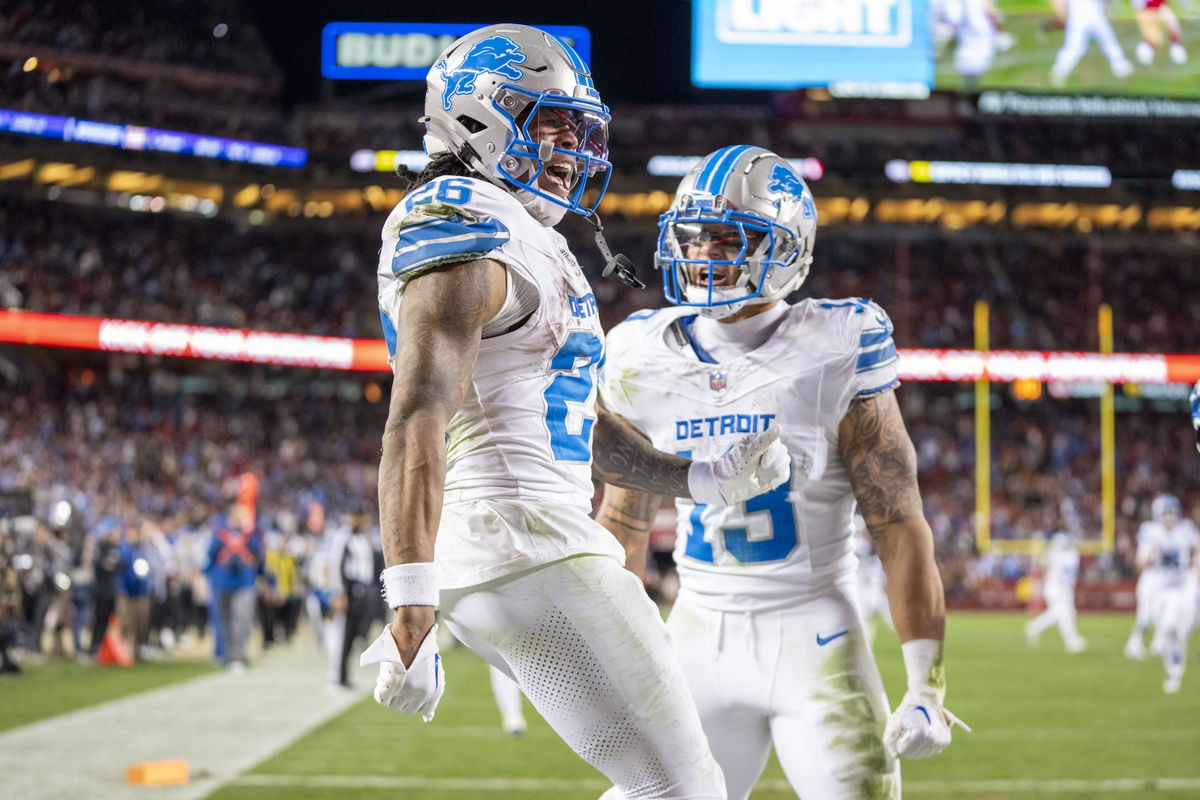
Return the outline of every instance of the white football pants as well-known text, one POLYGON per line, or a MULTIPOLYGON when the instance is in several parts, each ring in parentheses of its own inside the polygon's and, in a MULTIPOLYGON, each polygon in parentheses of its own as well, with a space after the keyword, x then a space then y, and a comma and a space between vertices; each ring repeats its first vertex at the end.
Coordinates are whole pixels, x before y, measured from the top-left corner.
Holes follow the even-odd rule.
POLYGON ((899 762, 887 754, 881 740, 890 708, 853 597, 853 578, 848 578, 820 596, 793 607, 760 612, 732 613, 705 609, 686 590, 681 592, 667 622, 712 749, 725 775, 729 800, 746 800, 765 766, 773 743, 789 782, 802 800, 839 800, 843 798, 900 798, 899 762))
POLYGON ((1103 3, 1098 0, 1072 0, 1068 9, 1064 42, 1057 54, 1051 71, 1062 79, 1070 74, 1086 52, 1090 40, 1094 38, 1098 43, 1115 74, 1129 67, 1129 63, 1105 14, 1103 3))
POLYGON ((657 608, 646 595, 639 579, 610 557, 589 555, 569 558, 479 586, 441 592, 441 616, 457 638, 491 664, 515 679, 536 709, 575 752, 615 784, 605 798, 680 800, 725 800, 723 775, 712 755, 657 608))
POLYGON ((1048 582, 1044 584, 1043 593, 1047 608, 1029 623, 1027 631, 1035 638, 1052 626, 1057 624, 1060 633, 1065 644, 1070 648, 1079 646, 1083 643, 1076 624, 1076 609, 1074 595, 1074 584, 1062 584, 1048 582))

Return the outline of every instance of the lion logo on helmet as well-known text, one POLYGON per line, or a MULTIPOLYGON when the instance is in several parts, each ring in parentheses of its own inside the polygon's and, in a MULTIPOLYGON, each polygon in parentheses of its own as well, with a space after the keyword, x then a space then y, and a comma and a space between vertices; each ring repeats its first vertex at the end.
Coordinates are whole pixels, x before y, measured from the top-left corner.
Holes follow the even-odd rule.
MULTIPOLYGON (((803 214, 807 219, 815 215, 815 209, 811 196, 807 191, 804 182, 793 172, 782 164, 775 164, 770 172, 767 191, 783 195, 787 198, 801 203, 803 214)), ((775 201, 774 205, 778 209, 782 204, 784 196, 775 201)))
POLYGON ((433 66, 443 74, 446 85, 443 95, 443 109, 450 111, 452 97, 458 95, 469 95, 475 91, 478 76, 485 73, 495 74, 511 80, 520 80, 523 76, 523 71, 515 65, 524 63, 528 58, 518 45, 506 36, 496 34, 474 44, 455 70, 447 72, 446 60, 440 60, 433 66))

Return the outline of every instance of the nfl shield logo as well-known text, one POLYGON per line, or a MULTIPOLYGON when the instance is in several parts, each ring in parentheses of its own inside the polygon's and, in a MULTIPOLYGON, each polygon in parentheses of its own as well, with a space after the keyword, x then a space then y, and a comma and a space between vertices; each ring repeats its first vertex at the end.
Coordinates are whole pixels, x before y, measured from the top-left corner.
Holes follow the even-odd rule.
POLYGON ((714 371, 710 373, 710 388, 714 391, 723 391, 726 387, 726 375, 722 372, 714 371))

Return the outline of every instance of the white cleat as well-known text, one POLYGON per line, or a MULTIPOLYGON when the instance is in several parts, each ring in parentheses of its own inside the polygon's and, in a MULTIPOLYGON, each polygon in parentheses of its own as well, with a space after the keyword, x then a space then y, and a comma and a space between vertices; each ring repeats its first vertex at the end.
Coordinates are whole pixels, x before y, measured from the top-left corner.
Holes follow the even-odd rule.
POLYGON ((1112 65, 1112 72, 1115 77, 1119 79, 1124 79, 1133 73, 1133 66, 1127 61, 1122 61, 1112 65))
POLYGON ((1033 647, 1037 645, 1039 638, 1037 634, 1032 629, 1032 623, 1029 623, 1025 626, 1024 633, 1027 644, 1031 647, 1033 647))
POLYGON ((1124 654, 1127 658, 1140 661, 1146 658, 1145 648, 1143 642, 1139 639, 1131 638, 1126 644, 1124 650, 1124 654))
POLYGON ((1143 40, 1136 45, 1135 55, 1139 63, 1146 65, 1150 65, 1153 60, 1155 52, 1155 47, 1148 42, 1143 40))
POLYGON ((525 735, 527 731, 527 725, 523 716, 519 714, 506 717, 502 720, 502 729, 504 734, 512 738, 519 738, 525 735))
POLYGON ((1177 42, 1172 44, 1169 49, 1169 54, 1171 61, 1177 65, 1183 65, 1187 60, 1187 53, 1182 44, 1177 42))
POLYGON ((1176 677, 1177 678, 1168 678, 1164 681, 1163 690, 1166 694, 1175 694, 1179 692, 1181 687, 1181 679, 1176 677))
POLYGON ((1073 639, 1065 644, 1066 650, 1070 653, 1080 653, 1086 651, 1086 640, 1081 638, 1077 639, 1073 639))
POLYGON ((1050 83, 1053 87, 1060 88, 1066 84, 1068 74, 1056 70, 1052 70, 1050 77, 1050 83))

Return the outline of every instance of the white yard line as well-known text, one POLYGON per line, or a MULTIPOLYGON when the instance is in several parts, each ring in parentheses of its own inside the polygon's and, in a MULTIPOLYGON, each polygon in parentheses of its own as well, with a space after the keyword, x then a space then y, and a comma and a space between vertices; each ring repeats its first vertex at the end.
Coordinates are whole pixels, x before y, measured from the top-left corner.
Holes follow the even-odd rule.
POLYGON ((331 692, 324 686, 325 662, 313 643, 301 640, 288 649, 274 651, 241 674, 221 672, 68 713, 0 734, 0 773, 4 796, 29 800, 75 800, 98 797, 108 800, 197 800, 284 747, 362 698, 365 693, 331 692), (151 789, 124 783, 127 764, 160 759, 187 759, 192 778, 186 785, 151 789))
MULTIPOLYGON (((476 792, 525 791, 604 791, 610 784, 600 779, 483 778, 476 779, 445 777, 432 778, 370 775, 286 775, 254 774, 241 776, 231 781, 233 785, 253 787, 317 787, 335 789, 407 789, 452 790, 476 792)), ((974 781, 909 781, 904 784, 906 790, 934 794, 961 795, 992 793, 1022 794, 1031 793, 1128 792, 1134 791, 1200 790, 1200 778, 1122 778, 1115 779, 980 780, 974 781)), ((769 779, 758 782, 758 790, 787 791, 791 788, 783 779, 769 779)))

